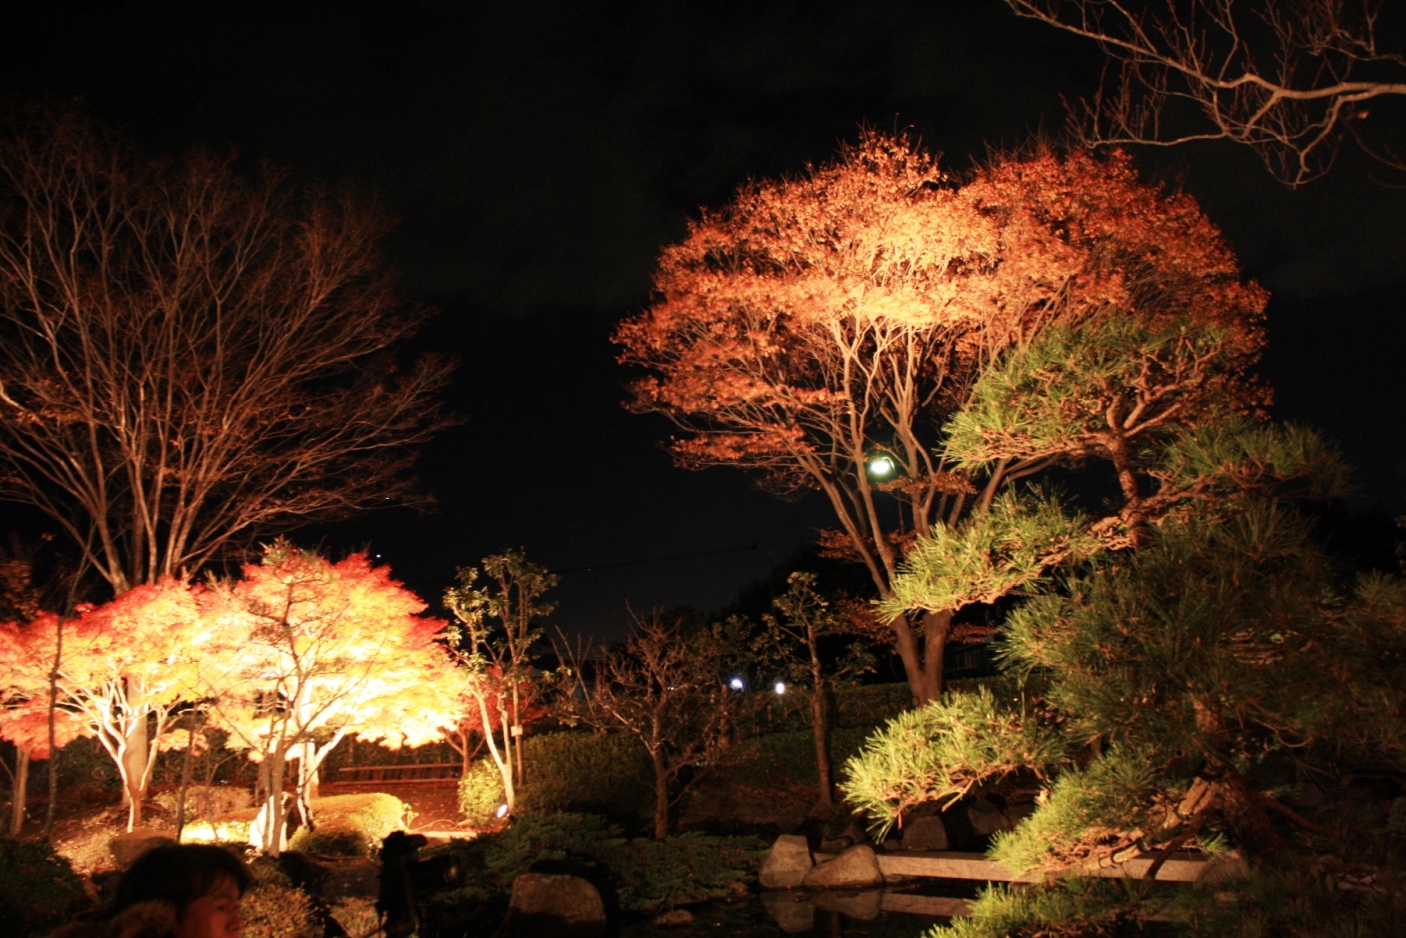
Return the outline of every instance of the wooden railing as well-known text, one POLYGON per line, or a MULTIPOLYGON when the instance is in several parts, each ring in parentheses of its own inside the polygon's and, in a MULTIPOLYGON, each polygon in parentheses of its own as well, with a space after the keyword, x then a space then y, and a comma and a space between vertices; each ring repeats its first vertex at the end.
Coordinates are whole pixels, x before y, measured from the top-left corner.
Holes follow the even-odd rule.
POLYGON ((335 783, 341 785, 408 784, 449 784, 459 780, 463 766, 460 762, 437 763, 343 767, 339 769, 335 783))

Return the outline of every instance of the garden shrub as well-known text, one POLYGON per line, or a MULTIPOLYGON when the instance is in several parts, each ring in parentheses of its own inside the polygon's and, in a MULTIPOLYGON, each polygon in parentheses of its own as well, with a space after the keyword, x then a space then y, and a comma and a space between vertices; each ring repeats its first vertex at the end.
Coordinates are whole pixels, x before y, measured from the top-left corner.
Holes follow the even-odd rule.
POLYGON ((250 865, 256 882, 244 895, 241 909, 245 924, 243 938, 312 938, 322 933, 317 924, 312 902, 309 896, 294 886, 288 878, 272 861, 259 860, 250 865))
POLYGON ((86 899, 81 880, 73 870, 68 860, 59 855, 46 843, 0 838, 0 935, 15 936, 38 935, 63 922, 77 906, 86 899))
POLYGON ((650 912, 729 896, 745 882, 766 850, 766 845, 757 838, 713 836, 697 832, 687 832, 661 841, 637 837, 613 847, 599 858, 620 878, 619 901, 622 909, 650 912))
POLYGON ((343 827, 328 827, 320 825, 315 829, 300 828, 289 841, 289 849, 324 857, 369 857, 379 842, 373 843, 362 830, 343 827))
POLYGON ((501 775, 493 762, 488 759, 482 759, 472 764, 468 772, 461 778, 458 788, 459 807, 465 821, 471 824, 483 824, 493 819, 498 808, 505 801, 501 775))
POLYGON ((347 935, 356 938, 374 933, 379 923, 380 918, 375 906, 375 899, 361 896, 352 896, 340 900, 331 907, 330 913, 347 935))
POLYGON ((182 828, 181 840, 187 843, 248 843, 250 826, 257 816, 257 809, 249 808, 216 819, 213 823, 203 818, 190 821, 182 828))
POLYGON ((515 811, 520 814, 563 812, 597 813, 616 818, 636 818, 652 810, 652 771, 644 748, 634 739, 618 736, 601 736, 580 732, 557 732, 526 737, 523 752, 527 782, 521 789, 515 811))
POLYGON ((384 793, 373 792, 331 796, 313 800, 312 808, 316 826, 314 830, 299 829, 288 842, 291 849, 331 856, 369 856, 392 831, 403 829, 408 823, 408 806, 397 797, 384 793))
POLYGON ((507 898, 514 878, 540 862, 572 861, 600 869, 605 879, 614 884, 622 908, 646 912, 725 896, 749 876, 767 845, 752 837, 717 837, 693 832, 661 841, 623 837, 619 828, 600 816, 569 813, 555 813, 517 818, 508 828, 467 841, 455 841, 430 853, 451 852, 459 857, 462 867, 471 871, 467 881, 455 894, 441 899, 483 903, 507 898))

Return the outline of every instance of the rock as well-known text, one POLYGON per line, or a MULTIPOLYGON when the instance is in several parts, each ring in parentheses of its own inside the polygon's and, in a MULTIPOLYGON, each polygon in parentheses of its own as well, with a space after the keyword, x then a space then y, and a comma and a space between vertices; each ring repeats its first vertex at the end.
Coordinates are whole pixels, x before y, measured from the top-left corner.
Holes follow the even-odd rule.
POLYGON ((938 815, 914 818, 906 825, 902 838, 902 848, 906 850, 931 850, 938 851, 948 849, 948 839, 942 819, 938 815))
POLYGON ((805 877, 802 884, 808 888, 862 888, 882 886, 885 878, 879 868, 876 855, 871 847, 862 844, 851 847, 840 854, 814 867, 805 877))
POLYGON ((853 820, 840 835, 841 839, 849 839, 852 844, 863 843, 870 840, 869 832, 865 826, 858 820, 853 820))
POLYGON ((882 848, 887 851, 897 851, 902 849, 902 845, 900 840, 896 838, 892 838, 882 842, 882 848))
POLYGON ((814 926, 814 905, 806 895, 778 892, 763 892, 760 897, 764 909, 782 931, 788 934, 796 934, 811 931, 814 926))
POLYGON ((1009 830, 1011 826, 1009 820, 1000 808, 985 798, 977 798, 967 807, 967 812, 974 834, 980 837, 986 837, 999 831, 1009 830))
POLYGON ((812 898, 815 908, 827 911, 837 912, 850 918, 865 921, 874 921, 881 915, 883 889, 867 889, 856 891, 842 891, 818 892, 812 898))
POLYGON ((601 895, 590 882, 575 876, 557 874, 523 873, 514 878, 509 906, 510 913, 519 916, 548 917, 570 925, 590 923, 603 923, 607 920, 601 895))
POLYGON ((977 836, 974 831, 968 815, 967 804, 963 802, 958 802, 948 807, 941 815, 948 841, 948 851, 984 852, 986 845, 985 839, 977 836))
POLYGON ((138 858, 149 850, 159 846, 176 845, 175 831, 148 829, 138 829, 131 832, 120 834, 110 839, 108 845, 110 851, 119 867, 124 869, 128 867, 138 858))
POLYGON ((1026 819, 1035 813, 1037 806, 1034 802, 1015 803, 1007 807, 1003 813, 1008 825, 1007 830, 1013 829, 1026 819))
POLYGON ((849 847, 854 845, 855 841, 847 837, 841 837, 834 840, 825 840, 820 843, 820 852, 825 853, 838 853, 849 847))
POLYGON ((778 837, 763 863, 759 876, 759 883, 765 889, 785 889, 800 886, 814 865, 805 836, 783 835, 778 837))
POLYGON ((696 921, 694 915, 686 909, 674 909, 656 916, 651 922, 651 926, 658 928, 681 927, 691 925, 696 921))

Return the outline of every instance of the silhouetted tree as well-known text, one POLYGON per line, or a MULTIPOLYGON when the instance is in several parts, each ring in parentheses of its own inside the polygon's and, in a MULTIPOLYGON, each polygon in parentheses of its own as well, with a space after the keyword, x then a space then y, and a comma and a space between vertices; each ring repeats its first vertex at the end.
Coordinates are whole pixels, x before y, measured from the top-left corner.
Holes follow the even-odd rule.
POLYGON ((447 366, 429 358, 402 372, 390 351, 415 330, 425 313, 398 303, 375 247, 387 221, 342 191, 297 188, 268 168, 249 181, 227 160, 197 153, 178 161, 150 159, 78 114, 35 111, 13 118, 0 136, 0 497, 36 506, 56 520, 117 594, 164 576, 187 577, 233 544, 244 544, 268 529, 399 502, 412 494, 408 471, 415 445, 444 423, 433 397, 446 380, 447 366))

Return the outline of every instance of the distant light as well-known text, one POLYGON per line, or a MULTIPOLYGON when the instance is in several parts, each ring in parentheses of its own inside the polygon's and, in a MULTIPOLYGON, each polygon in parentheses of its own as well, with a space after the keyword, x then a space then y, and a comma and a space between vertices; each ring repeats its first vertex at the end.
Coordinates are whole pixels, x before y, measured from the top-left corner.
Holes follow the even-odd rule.
POLYGON ((889 456, 879 456, 870 460, 868 464, 868 469, 870 473, 876 477, 886 477, 894 472, 895 468, 895 463, 889 456))
POLYGON ((740 691, 744 689, 745 683, 741 677, 733 677, 729 683, 729 685, 733 690, 740 691))
POLYGON ((507 814, 509 809, 507 804, 503 803, 496 809, 495 816, 500 819, 504 818, 507 814))
POLYGON ((787 689, 787 687, 785 683, 781 681, 777 681, 774 687, 776 695, 781 695, 785 693, 787 689))

